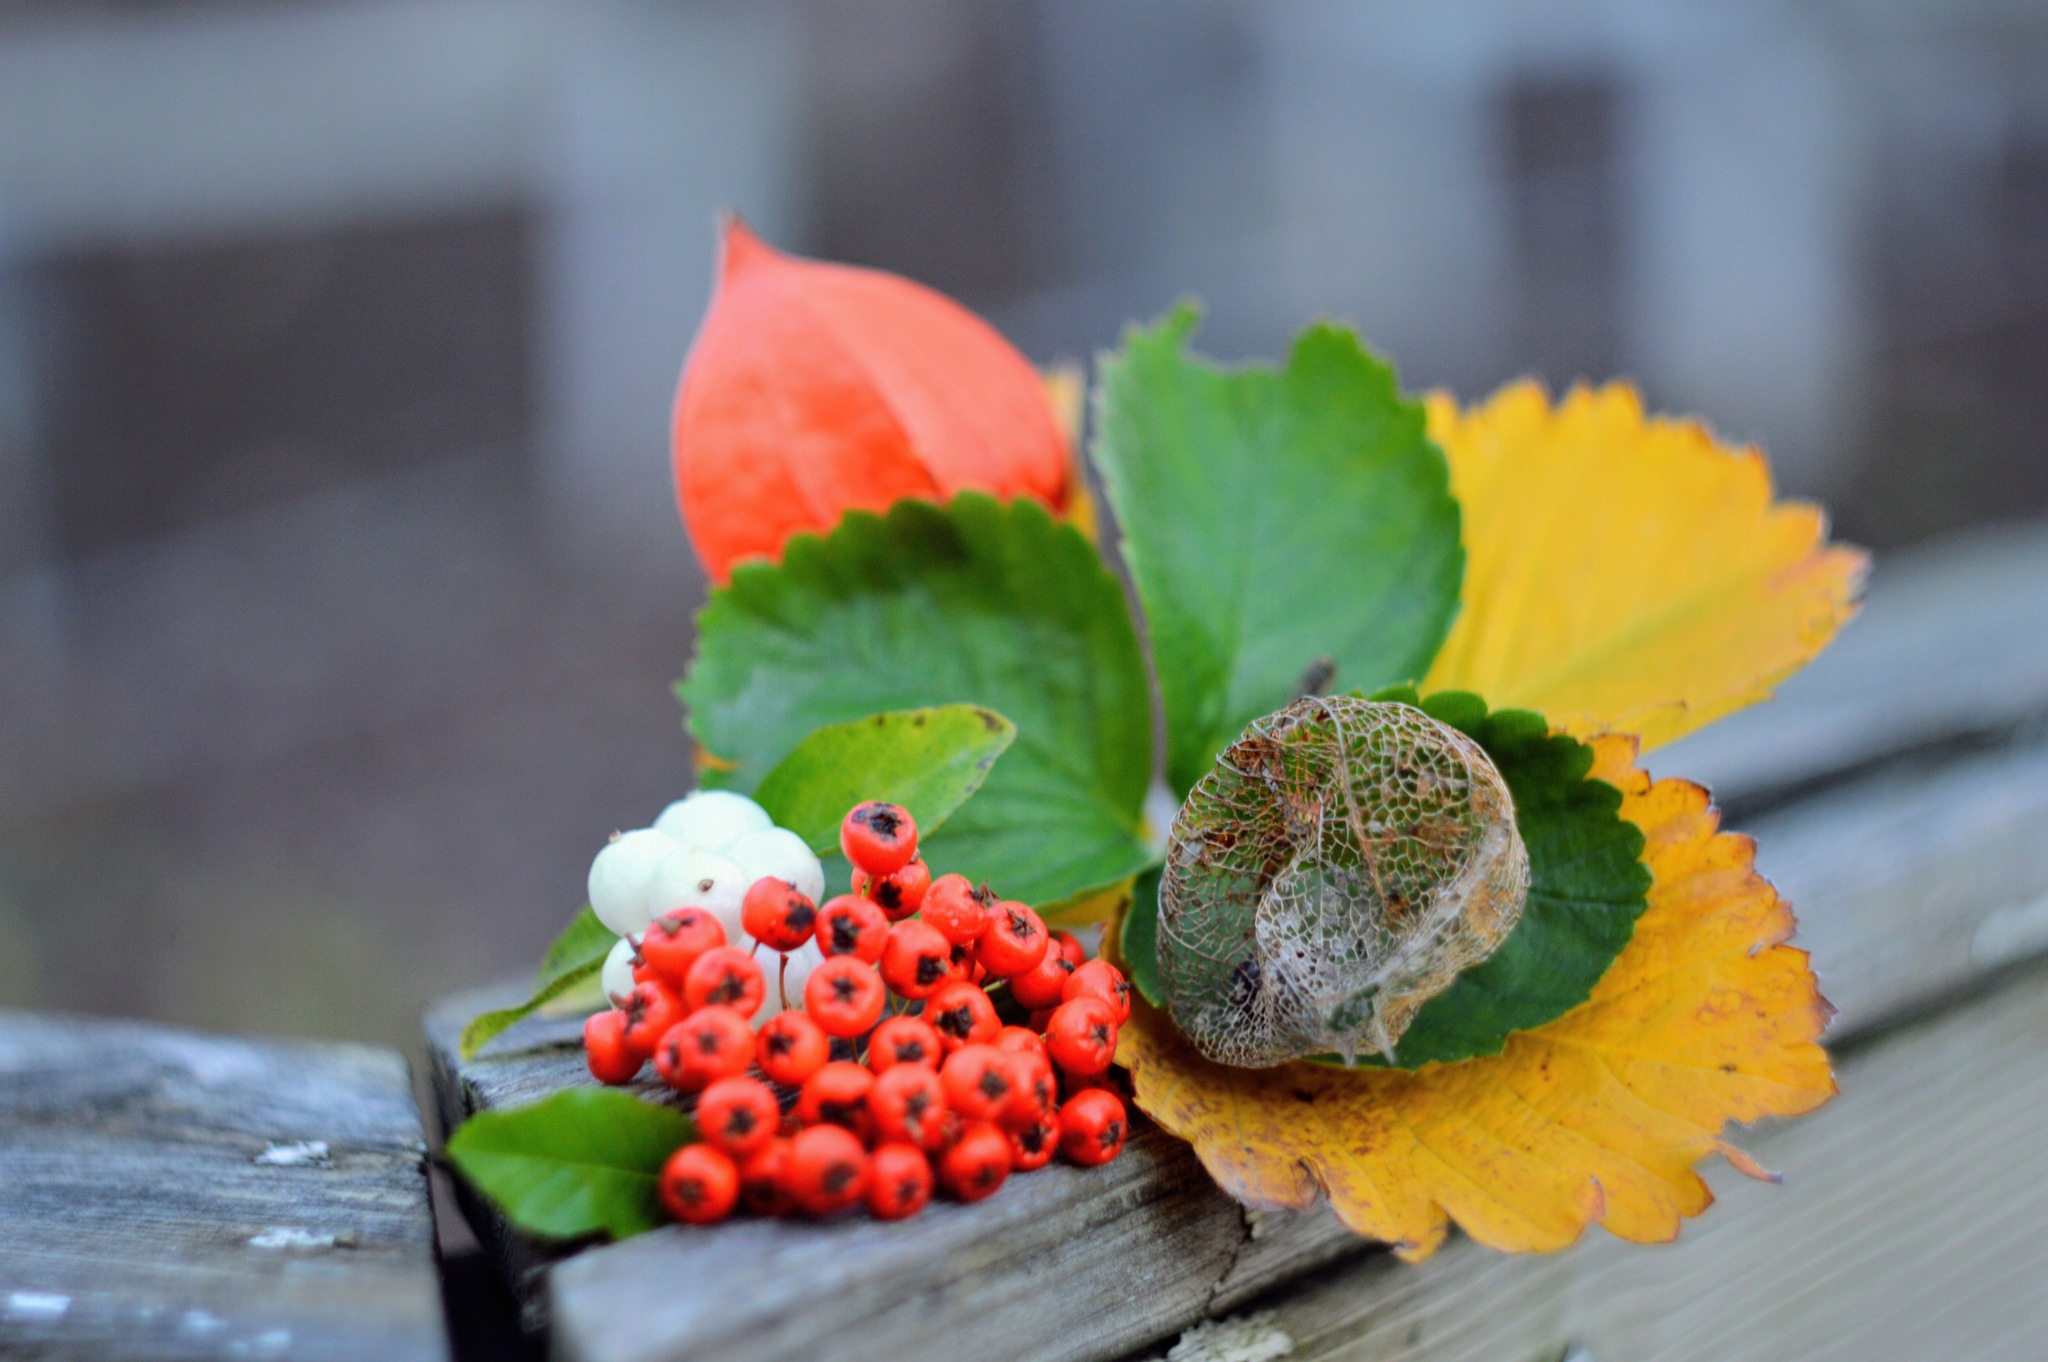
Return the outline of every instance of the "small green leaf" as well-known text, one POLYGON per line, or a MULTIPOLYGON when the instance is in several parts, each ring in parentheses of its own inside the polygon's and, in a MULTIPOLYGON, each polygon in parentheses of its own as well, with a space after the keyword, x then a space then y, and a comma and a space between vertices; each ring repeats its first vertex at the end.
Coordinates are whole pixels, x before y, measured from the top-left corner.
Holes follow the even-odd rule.
POLYGON ((753 795, 779 826, 794 831, 821 855, 837 850, 840 825, 850 807, 867 800, 884 800, 909 810, 922 838, 931 836, 980 787, 1016 735, 1015 726, 994 711, 975 705, 957 705, 884 713, 819 729, 806 738, 763 779, 753 795))
POLYGON ((1130 981, 1146 1001, 1159 1008, 1164 1006, 1157 959, 1158 899, 1163 867, 1154 867, 1136 878, 1131 901, 1122 919, 1119 954, 1130 972, 1130 981))
MULTIPOLYGON (((1583 1002, 1634 933, 1634 924, 1646 907, 1651 875, 1640 859, 1645 844, 1640 829, 1620 816, 1621 791, 1589 776, 1593 750, 1567 736, 1551 734, 1541 715, 1518 710, 1489 711, 1480 696, 1448 691, 1421 700, 1411 685, 1380 690, 1366 698, 1413 704, 1480 743, 1505 780, 1515 801, 1517 825, 1530 856, 1531 887, 1521 920, 1495 955, 1461 973, 1450 987, 1425 1004, 1398 1043, 1398 1066, 1405 1069, 1499 1053, 1510 1033, 1543 1025, 1583 1002)), ((1157 876, 1150 895, 1140 890, 1126 916, 1120 945, 1134 985, 1157 1006, 1163 996, 1157 981, 1157 876)), ((1385 1066, 1382 1057, 1361 1055, 1358 1065, 1385 1066)))
POLYGON ((707 782, 750 793, 813 731, 885 711, 960 703, 995 709, 1016 725, 1015 741, 978 792, 923 847, 934 873, 959 872, 1028 903, 1051 903, 1129 877, 1152 859, 1140 838, 1141 810, 1151 771, 1151 712, 1144 663, 1124 591, 1086 538, 1027 498, 1007 503, 967 492, 945 506, 904 500, 884 515, 850 512, 829 535, 793 537, 780 564, 743 564, 700 614, 698 654, 679 691, 699 743, 731 767, 705 773, 707 782))
POLYGON ((1131 328, 1120 351, 1102 358, 1095 458, 1124 538, 1123 551, 1143 603, 1167 717, 1169 783, 1183 795, 1249 721, 1282 707, 1306 689, 1372 687, 1425 674, 1455 615, 1463 568, 1459 515, 1443 455, 1426 437, 1421 406, 1402 397, 1394 373, 1347 330, 1323 323, 1297 338, 1285 368, 1217 366, 1186 349, 1199 314, 1183 305, 1151 329, 1131 328))
POLYGON ((535 989, 544 988, 565 973, 582 967, 594 961, 600 963, 619 939, 602 922, 587 903, 550 945, 539 967, 535 989))
POLYGON ((483 1013, 474 1018, 465 1026, 459 1041, 459 1053, 464 1060, 470 1059, 495 1037, 546 1004, 600 975, 603 961, 601 957, 563 970, 536 990, 527 1000, 515 1006, 483 1013))
POLYGON ((517 1226, 539 1236, 564 1239, 602 1233, 621 1239, 659 1226, 664 1220, 657 1200, 657 1179, 664 1162, 675 1149, 696 1139, 695 1123, 679 1111, 610 1088, 570 1088, 524 1108, 480 1113, 463 1124, 447 1142, 446 1152, 457 1169, 517 1226))
POLYGON ((465 1027, 459 1042, 460 1055, 467 1060, 499 1034, 548 1003, 568 995, 581 984, 596 979, 606 955, 618 940, 586 904, 551 944, 540 965, 532 995, 519 1005, 478 1015, 465 1027))

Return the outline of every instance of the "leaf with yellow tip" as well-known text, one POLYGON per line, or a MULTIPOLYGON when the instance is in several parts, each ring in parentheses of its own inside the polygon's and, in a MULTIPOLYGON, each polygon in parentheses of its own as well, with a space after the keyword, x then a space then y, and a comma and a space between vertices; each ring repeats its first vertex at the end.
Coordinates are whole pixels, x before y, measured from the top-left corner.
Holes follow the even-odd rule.
POLYGON ((1422 688, 1478 691, 1494 706, 1536 709, 1568 733, 1630 732, 1653 748, 1762 698, 1823 648, 1854 612, 1868 560, 1863 551, 1827 543, 1825 513, 1810 504, 1775 501, 1769 470, 1757 450, 1726 447, 1697 421, 1646 416, 1637 392, 1626 384, 1574 389, 1554 407, 1539 385, 1521 381, 1463 413, 1444 393, 1426 399, 1429 435, 1444 449, 1461 512, 1467 560, 1458 617, 1422 688))
MULTIPOLYGON (((1833 1075, 1817 1039, 1829 1016, 1804 952, 1782 944, 1794 928, 1790 909, 1754 868, 1751 839, 1724 832, 1704 790, 1686 781, 1652 781, 1635 766, 1632 738, 1595 739, 1595 775, 1623 790, 1622 815, 1642 828, 1653 884, 1635 935, 1583 1004, 1549 1024, 1511 1036, 1502 1054, 1414 1070, 1338 1070, 1303 1062, 1265 1070, 1230 1069, 1201 1059, 1162 1014, 1138 998, 1118 1046, 1142 1110, 1193 1147, 1222 1188, 1252 1205, 1306 1207, 1323 1191, 1343 1223, 1415 1260, 1436 1250, 1453 1220, 1476 1240, 1506 1251, 1563 1249, 1596 1220, 1624 1240, 1661 1243, 1712 1200, 1694 1165, 1720 1151, 1725 1123, 1809 1112, 1835 1093, 1833 1075)), ((1744 1172, 1761 1172, 1750 1160, 1730 1158, 1744 1172)))

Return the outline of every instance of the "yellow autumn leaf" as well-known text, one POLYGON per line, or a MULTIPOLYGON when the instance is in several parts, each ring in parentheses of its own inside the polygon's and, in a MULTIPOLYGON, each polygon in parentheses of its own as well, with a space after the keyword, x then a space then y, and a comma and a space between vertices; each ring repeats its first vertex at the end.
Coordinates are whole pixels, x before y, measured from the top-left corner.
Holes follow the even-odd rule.
POLYGON ((1748 1173, 1757 1166, 1721 1141, 1725 1123, 1809 1112, 1836 1091, 1831 1069, 1817 1039, 1830 1013, 1803 952, 1783 944, 1794 926, 1790 909, 1754 868, 1751 839, 1723 832, 1704 789, 1678 779, 1653 782, 1635 766, 1633 738, 1596 738, 1594 776, 1623 790, 1622 815, 1642 828, 1653 885, 1632 939, 1583 1004, 1549 1024, 1510 1037, 1502 1054, 1415 1070, 1343 1070, 1308 1063, 1258 1070, 1228 1068, 1201 1058, 1162 1014, 1139 1000, 1121 1036, 1117 1060, 1131 1071, 1138 1107, 1190 1144, 1220 1186, 1248 1204, 1304 1208, 1325 1192, 1343 1223, 1415 1260, 1436 1250, 1453 1220, 1476 1240, 1504 1250, 1541 1251, 1566 1247, 1596 1220, 1624 1240, 1664 1242, 1712 1200, 1694 1165, 1717 1150, 1748 1173))
POLYGON ((1827 544, 1825 513, 1805 503, 1775 502, 1769 469, 1756 449, 1722 446, 1700 422, 1647 416, 1629 384, 1574 389, 1554 408, 1539 385, 1521 381, 1466 412, 1441 392, 1425 399, 1429 432, 1448 457, 1468 557, 1459 616, 1421 687, 1426 693, 1456 688, 1478 692, 1495 706, 1536 709, 1566 732, 1634 732, 1650 749, 1762 698, 1818 652, 1853 614, 1868 560, 1861 550, 1827 544))

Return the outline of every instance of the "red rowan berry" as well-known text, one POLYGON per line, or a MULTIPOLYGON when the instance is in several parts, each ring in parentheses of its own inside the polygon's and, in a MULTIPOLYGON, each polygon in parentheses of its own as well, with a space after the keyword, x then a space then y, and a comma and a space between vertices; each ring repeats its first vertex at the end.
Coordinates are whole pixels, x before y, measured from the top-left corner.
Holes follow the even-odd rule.
POLYGON ((1054 1113, 1059 1105, 1058 1083, 1052 1063, 1042 1051, 1001 1051, 1012 1085, 1011 1096, 995 1119, 1007 1129, 1016 1129, 1054 1113))
POLYGON ((988 974, 978 960, 975 947, 955 944, 951 949, 950 958, 951 978, 981 987, 988 974))
POLYGON ((826 960, 812 970, 805 984, 805 1008, 817 1024, 831 1036, 848 1039, 865 1034, 879 1021, 887 999, 887 990, 874 966, 852 956, 839 956, 826 960))
POLYGON ((977 1201, 993 1193, 1002 1185, 1011 1170, 1011 1149, 1008 1135, 988 1121, 968 1124, 956 1142, 941 1155, 938 1169, 939 1179, 949 1192, 964 1203, 977 1201))
POLYGON ((1076 968, 1058 950, 1047 948, 1038 965, 1010 979, 1011 994, 1021 1006, 1033 1010, 1053 1007, 1063 1000, 1063 991, 1076 968))
POLYGON ((918 1000, 926 998, 952 976, 950 943, 935 929, 921 920, 907 920, 891 926, 880 960, 881 975, 892 991, 905 999, 918 1000))
POLYGON ((868 1065, 879 1074, 899 1064, 919 1065, 936 1071, 944 1053, 941 1038, 929 1023, 919 1017, 904 1015, 886 1019, 876 1027, 868 1041, 868 1065))
POLYGON ((922 858, 914 858, 893 874, 878 877, 856 868, 852 877, 852 889, 855 894, 875 902, 891 921, 901 921, 916 913, 926 896, 931 880, 929 869, 922 858))
POLYGON ((1023 1026, 1006 1025, 1001 1028, 991 1042, 999 1049, 1011 1052, 1034 1052, 1041 1055, 1046 1055, 1043 1037, 1039 1034, 1023 1026))
POLYGON ((1128 1119, 1123 1102, 1113 1093, 1100 1089, 1092 1089, 1077 1094, 1068 1100, 1059 1113, 1061 1151, 1071 1160, 1084 1166, 1095 1166, 1110 1161, 1121 1151, 1128 1133, 1128 1119))
POLYGON ((1006 1055, 989 1044, 964 1044, 948 1056, 939 1074, 948 1107, 971 1121, 996 1121, 1007 1108, 1014 1094, 1014 1076, 1006 1055))
POLYGON ((908 811, 896 805, 878 801, 869 801, 855 806, 843 820, 840 831, 840 845, 848 860, 861 869, 875 876, 890 875, 903 867, 916 855, 918 836, 915 823, 908 811))
POLYGON ((867 1100, 876 1130, 882 1139, 906 1141, 928 1150, 940 1147, 947 1135, 946 1118, 949 1112, 940 1078, 936 1071, 916 1065, 898 1065, 879 1074, 867 1100))
POLYGON ((830 1041, 823 1029, 806 1013, 800 1010, 789 1010, 777 1014, 763 1026, 757 1038, 756 1059, 764 1073, 774 1082, 791 1087, 798 1087, 829 1060, 830 1041))
POLYGON ((1107 961, 1096 959, 1087 962, 1073 972, 1064 985, 1062 1001, 1068 1001, 1079 996, 1094 996, 1109 1005, 1119 1026, 1128 1020, 1131 1009, 1130 986, 1123 973, 1107 961))
POLYGON ((739 1175, 731 1156, 705 1143, 693 1143, 676 1150, 666 1162, 659 1180, 660 1197, 672 1217, 689 1224, 709 1224, 723 1220, 731 1213, 738 1199, 739 1175))
POLYGON ((940 1035, 943 1046, 949 1053, 963 1045, 991 1040, 1000 1029, 1001 1024, 989 995, 978 985, 955 979, 941 986, 926 1000, 923 1017, 940 1035))
POLYGON ((873 1127, 868 1100, 877 1080, 873 1072, 861 1065, 846 1061, 834 1061, 823 1066, 802 1085, 796 1108, 799 1119, 806 1126, 825 1124, 840 1126, 863 1136, 873 1127))
POLYGON ((793 952, 811 939, 816 928, 818 911, 814 901, 787 882, 770 875, 753 881, 742 900, 741 920, 744 931, 777 952, 793 952))
POLYGON ((685 907, 665 915, 654 922, 641 938, 639 952, 645 967, 676 990, 681 990, 690 967, 704 952, 727 944, 727 937, 720 919, 702 907, 685 907))
POLYGON ((1086 949, 1080 940, 1073 933, 1063 930, 1055 930, 1051 932, 1053 944, 1069 962, 1077 968, 1088 960, 1086 949))
POLYGON ((651 1054, 669 1029, 683 1017, 683 1004, 663 982, 638 983, 628 995, 621 1010, 625 1020, 622 1036, 629 1047, 642 1055, 651 1054))
POLYGON ((755 1039, 746 1019, 730 1008, 709 1005, 697 1010, 666 1032, 654 1054, 655 1067, 665 1081, 682 1092, 700 1092, 716 1080, 744 1073, 755 1053, 755 1039))
POLYGON ((882 957, 890 928, 889 919, 875 903, 850 895, 841 895, 827 901, 819 913, 815 939, 821 952, 827 959, 850 955, 872 965, 882 957))
POLYGON ((990 907, 987 915, 988 927, 977 943, 977 958, 992 976, 1011 978, 1029 971, 1041 961, 1049 946, 1049 936, 1042 921, 1033 909, 1021 902, 1001 901, 990 907))
POLYGON ((589 1070, 600 1082, 610 1085, 620 1085, 633 1081, 647 1058, 645 1053, 634 1049, 626 1040, 626 1013, 608 1009, 590 1016, 585 1022, 583 1036, 589 1070))
POLYGON ((926 894, 921 909, 921 918, 955 945, 971 945, 980 938, 988 926, 987 906, 983 898, 963 875, 948 874, 933 882, 926 894))
POLYGON ((1063 1003, 1053 1011, 1045 1032, 1047 1049, 1052 1060, 1068 1073, 1085 1076, 1103 1073, 1113 1060, 1118 1037, 1118 1026, 1110 1005, 1098 998, 1084 995, 1063 1003))
POLYGON ((753 1017, 765 999, 765 979, 759 965, 747 952, 736 946, 720 946, 705 952, 692 964, 685 979, 683 997, 686 1004, 693 1009, 712 1005, 729 1007, 744 1017, 753 1017))
POLYGON ((787 1185, 791 1140, 776 1134, 739 1164, 740 1200, 747 1210, 757 1215, 778 1216, 787 1214, 795 1206, 787 1185))
POLYGON ((865 1199, 870 1213, 879 1220, 905 1219, 923 1209, 931 1197, 933 1175, 929 1160, 921 1150, 907 1143, 893 1142, 880 1145, 870 1158, 865 1199))
POLYGON ((787 1173, 787 1186, 796 1204, 814 1216, 825 1216, 858 1203, 863 1196, 870 1160, 860 1141, 850 1132, 835 1125, 819 1125, 805 1129, 792 1138, 787 1173))
POLYGON ((737 1158, 748 1156, 776 1135, 782 1113, 774 1093, 760 1080, 743 1075, 719 1079, 704 1089, 695 1109, 696 1122, 706 1142, 737 1158))
POLYGON ((1010 1140, 1013 1169, 1017 1171, 1031 1171, 1045 1166, 1058 1151, 1060 1142, 1060 1126, 1056 1115, 1046 1114, 1027 1124, 1005 1127, 1010 1140))

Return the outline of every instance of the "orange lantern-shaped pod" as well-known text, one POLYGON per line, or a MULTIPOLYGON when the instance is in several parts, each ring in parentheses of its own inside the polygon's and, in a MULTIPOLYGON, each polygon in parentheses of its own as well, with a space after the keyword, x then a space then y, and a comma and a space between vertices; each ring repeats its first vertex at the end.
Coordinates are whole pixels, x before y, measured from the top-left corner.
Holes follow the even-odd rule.
POLYGON ((1030 496, 1060 511, 1068 502, 1070 471, 1068 447, 1039 373, 985 321, 930 289, 888 273, 794 258, 772 250, 735 219, 726 228, 720 282, 682 373, 673 424, 673 454, 680 509, 696 550, 713 582, 724 583, 740 560, 778 557, 791 534, 829 530, 849 508, 881 510, 903 498, 943 500, 970 488, 1003 497, 1030 496))

